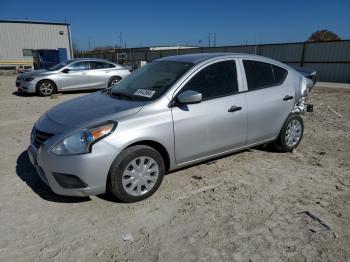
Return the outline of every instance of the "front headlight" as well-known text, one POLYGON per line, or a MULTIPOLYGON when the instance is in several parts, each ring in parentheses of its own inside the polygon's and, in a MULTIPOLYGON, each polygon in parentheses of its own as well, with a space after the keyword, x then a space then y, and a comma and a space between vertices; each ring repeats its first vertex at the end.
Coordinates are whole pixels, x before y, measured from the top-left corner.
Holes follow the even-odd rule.
POLYGON ((118 123, 110 121, 110 122, 105 123, 94 126, 80 130, 68 137, 67 137, 57 144, 51 149, 51 153, 58 156, 76 155, 90 153, 92 145, 103 138, 111 134, 115 129, 118 123))

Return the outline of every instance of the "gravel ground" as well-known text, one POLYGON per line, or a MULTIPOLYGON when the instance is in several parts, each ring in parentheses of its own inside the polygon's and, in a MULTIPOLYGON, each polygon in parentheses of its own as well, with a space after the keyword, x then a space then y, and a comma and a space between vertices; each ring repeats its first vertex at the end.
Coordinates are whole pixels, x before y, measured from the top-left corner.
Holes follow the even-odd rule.
POLYGON ((54 194, 39 179, 30 163, 26 153, 31 128, 38 117, 53 105, 85 93, 64 94, 54 99, 31 96, 24 97, 13 94, 15 77, 11 76, 0 76, 0 185, 0 261, 301 261, 350 261, 350 90, 340 89, 315 88, 309 101, 314 104, 315 111, 306 117, 304 138, 295 153, 280 154, 259 147, 167 175, 157 193, 148 200, 133 204, 122 204, 105 195, 86 198, 61 197, 54 194), (303 211, 308 211, 329 226, 330 230, 308 215, 303 211))

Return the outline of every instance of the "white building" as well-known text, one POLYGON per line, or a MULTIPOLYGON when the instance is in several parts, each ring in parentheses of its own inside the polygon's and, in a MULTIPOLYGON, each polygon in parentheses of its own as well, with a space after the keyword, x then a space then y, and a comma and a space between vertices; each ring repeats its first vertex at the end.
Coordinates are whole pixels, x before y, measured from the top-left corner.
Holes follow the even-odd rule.
POLYGON ((52 49, 65 48, 67 52, 67 58, 69 59, 73 57, 71 35, 70 28, 70 24, 66 23, 45 22, 37 21, 31 21, 25 20, 21 21, 17 20, 0 20, 0 67, 31 66, 33 65, 33 61, 32 50, 37 49, 52 49))

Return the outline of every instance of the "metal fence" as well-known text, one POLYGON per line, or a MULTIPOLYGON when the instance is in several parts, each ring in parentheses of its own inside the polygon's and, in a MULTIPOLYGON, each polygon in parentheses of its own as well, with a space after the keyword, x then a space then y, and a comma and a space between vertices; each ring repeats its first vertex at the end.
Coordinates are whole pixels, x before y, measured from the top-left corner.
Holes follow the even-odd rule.
POLYGON ((278 60, 287 64, 316 69, 317 71, 317 77, 319 81, 324 81, 346 83, 350 83, 350 40, 340 40, 342 41, 320 42, 305 42, 291 43, 271 44, 251 45, 212 47, 204 47, 189 49, 155 50, 148 50, 148 48, 137 48, 113 50, 102 52, 87 52, 77 55, 77 57, 95 57, 107 59, 116 62, 136 67, 140 66, 142 61, 150 62, 159 58, 176 55, 195 53, 227 52, 256 54, 272 58, 278 60))

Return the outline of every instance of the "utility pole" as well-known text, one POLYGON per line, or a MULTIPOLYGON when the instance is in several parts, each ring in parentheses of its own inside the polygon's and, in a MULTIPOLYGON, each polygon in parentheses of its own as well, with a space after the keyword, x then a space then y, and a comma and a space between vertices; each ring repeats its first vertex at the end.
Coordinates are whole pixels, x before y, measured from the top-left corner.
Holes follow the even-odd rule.
POLYGON ((208 37, 209 47, 211 47, 211 34, 210 32, 208 37))
POLYGON ((255 56, 257 53, 257 42, 256 33, 254 37, 255 39, 255 56))
POLYGON ((90 39, 89 37, 88 44, 89 52, 91 49, 91 44, 90 39))
POLYGON ((214 33, 214 42, 213 46, 216 47, 216 33, 214 33))
POLYGON ((122 34, 122 32, 120 32, 119 35, 119 47, 122 48, 123 48, 122 34))

